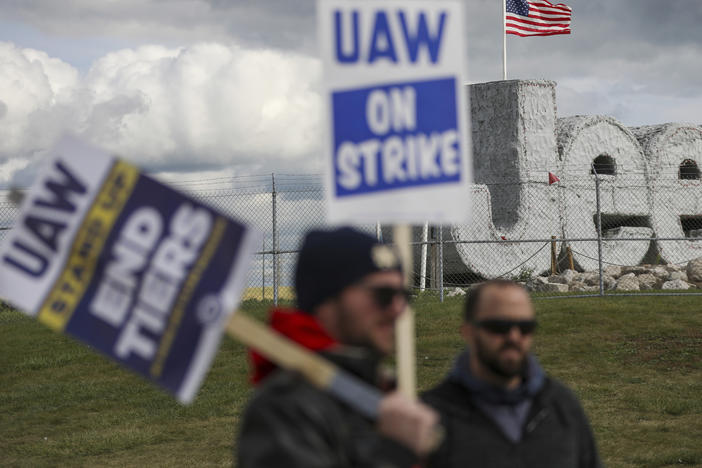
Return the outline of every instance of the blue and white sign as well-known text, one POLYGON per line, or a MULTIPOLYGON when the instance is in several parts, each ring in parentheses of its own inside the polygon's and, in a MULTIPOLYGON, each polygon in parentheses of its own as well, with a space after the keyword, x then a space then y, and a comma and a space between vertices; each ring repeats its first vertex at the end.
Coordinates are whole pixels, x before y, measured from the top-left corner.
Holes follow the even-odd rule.
POLYGON ((430 1, 318 0, 318 31, 324 69, 329 128, 324 150, 326 164, 325 185, 329 220, 333 222, 414 222, 459 223, 468 221, 471 156, 467 116, 468 104, 464 86, 466 54, 462 7, 459 1, 430 1))
POLYGON ((182 402, 192 401, 216 353, 224 326, 238 304, 258 235, 243 224, 184 194, 178 192, 139 172, 136 167, 73 139, 64 139, 48 159, 44 169, 24 201, 22 211, 9 235, 0 246, 0 297, 57 331, 70 335, 168 390, 182 402))

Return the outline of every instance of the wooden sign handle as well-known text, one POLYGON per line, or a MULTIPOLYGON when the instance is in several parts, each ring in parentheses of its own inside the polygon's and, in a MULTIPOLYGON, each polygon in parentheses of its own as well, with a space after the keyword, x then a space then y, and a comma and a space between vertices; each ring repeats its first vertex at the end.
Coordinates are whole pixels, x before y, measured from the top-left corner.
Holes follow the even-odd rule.
MULTIPOLYGON (((241 313, 235 313, 229 321, 226 328, 228 334, 246 346, 251 347, 271 361, 282 367, 300 372, 308 381, 317 387, 327 391, 365 416, 373 420, 377 419, 379 407, 383 394, 376 388, 369 385, 352 375, 337 367, 327 360, 241 313)), ((444 437, 444 430, 442 426, 436 426, 430 444, 431 449, 438 448, 444 437)))
POLYGON ((323 389, 328 387, 338 369, 331 363, 318 355, 295 343, 255 320, 237 311, 229 321, 226 328, 228 334, 245 345, 254 349, 260 354, 281 367, 297 371, 313 384, 318 387, 323 389))
MULTIPOLYGON (((415 318, 413 309, 408 306, 406 310, 398 319, 395 326, 396 342, 396 357, 398 377, 398 390, 409 398, 416 398, 415 318)), ((411 227, 407 225, 395 225, 393 232, 393 240, 398 249, 403 267, 406 287, 411 287, 413 264, 411 245, 411 227)))
POLYGON ((298 372, 312 384, 319 388, 331 393, 367 417, 373 420, 377 418, 380 401, 384 396, 378 389, 369 385, 352 375, 337 367, 327 360, 241 313, 235 313, 228 323, 226 329, 227 333, 245 345, 252 348, 278 366, 298 372))

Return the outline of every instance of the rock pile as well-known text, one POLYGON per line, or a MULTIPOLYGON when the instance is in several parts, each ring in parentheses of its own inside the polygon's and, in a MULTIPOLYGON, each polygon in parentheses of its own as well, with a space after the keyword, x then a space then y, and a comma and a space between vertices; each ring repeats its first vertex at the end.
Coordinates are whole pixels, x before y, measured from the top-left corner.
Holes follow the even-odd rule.
MULTIPOLYGON (((604 268, 602 278, 604 290, 626 291, 702 289, 702 257, 691 261, 685 266, 673 264, 661 265, 646 265, 623 267, 612 265, 604 268)), ((577 272, 572 270, 566 270, 557 275, 547 276, 536 276, 522 283, 530 292, 571 292, 594 293, 599 292, 599 286, 600 276, 598 271, 577 272)), ((480 283, 476 283, 466 288, 452 288, 446 290, 446 297, 462 296, 480 283)))
MULTIPOLYGON (((657 290, 684 290, 694 288, 702 288, 702 257, 689 262, 685 268, 675 264, 661 265, 645 265, 628 267, 608 266, 603 271, 602 281, 605 290, 626 291, 657 290)), ((594 292, 599 291, 600 276, 598 271, 577 272, 572 270, 566 270, 559 274, 546 277, 541 276, 533 277, 524 284, 528 290, 535 292, 594 292)))

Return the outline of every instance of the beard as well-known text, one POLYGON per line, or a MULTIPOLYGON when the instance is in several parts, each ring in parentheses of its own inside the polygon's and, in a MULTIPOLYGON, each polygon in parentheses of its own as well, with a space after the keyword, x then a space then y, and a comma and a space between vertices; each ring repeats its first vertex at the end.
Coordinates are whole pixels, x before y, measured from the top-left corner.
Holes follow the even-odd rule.
MULTIPOLYGON (((363 327, 359 326, 357 317, 342 303, 338 301, 336 310, 339 336, 339 341, 344 344, 367 349, 381 356, 387 355, 391 351, 380 343, 376 343, 372 335, 372 331, 363 327)), ((391 348, 394 344, 394 334, 389 337, 390 342, 386 346, 391 348)), ((394 326, 394 320, 389 320, 389 325, 394 326)), ((371 324, 372 327, 380 324, 371 324)))
POLYGON ((475 343, 476 347, 476 355, 479 361, 494 374, 504 378, 512 378, 519 375, 524 375, 527 367, 527 354, 516 344, 509 342, 504 343, 495 353, 488 350, 478 338, 475 343), (502 351, 507 349, 513 349, 521 353, 521 358, 517 361, 501 359, 500 355, 502 351))

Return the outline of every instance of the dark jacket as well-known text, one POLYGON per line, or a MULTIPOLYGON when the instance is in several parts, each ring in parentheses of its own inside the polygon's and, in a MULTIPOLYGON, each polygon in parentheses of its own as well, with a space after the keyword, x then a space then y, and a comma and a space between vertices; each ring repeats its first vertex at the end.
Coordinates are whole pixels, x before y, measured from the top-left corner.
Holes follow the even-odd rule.
MULTIPOLYGON (((407 448, 378 434, 374 423, 331 395, 311 385, 297 374, 286 370, 274 370, 265 377, 246 410, 241 425, 236 449, 239 468, 340 468, 344 467, 385 468, 410 468, 416 463, 416 456, 407 448)), ((366 350, 334 346, 320 353, 340 367, 369 383, 375 383, 379 359, 366 350)))
POLYGON ((544 375, 536 393, 529 396, 531 403, 523 428, 521 440, 514 442, 508 438, 493 419, 476 404, 476 390, 453 374, 423 396, 424 401, 439 411, 446 433, 446 437, 441 447, 429 460, 428 466, 434 468, 593 468, 602 466, 596 448, 592 432, 585 414, 575 395, 561 383, 544 375))

